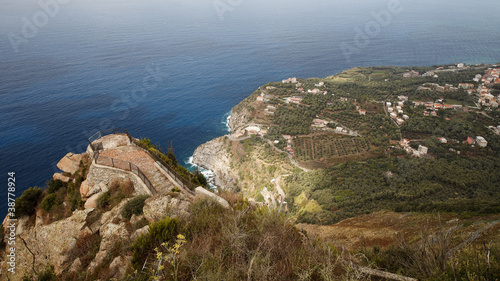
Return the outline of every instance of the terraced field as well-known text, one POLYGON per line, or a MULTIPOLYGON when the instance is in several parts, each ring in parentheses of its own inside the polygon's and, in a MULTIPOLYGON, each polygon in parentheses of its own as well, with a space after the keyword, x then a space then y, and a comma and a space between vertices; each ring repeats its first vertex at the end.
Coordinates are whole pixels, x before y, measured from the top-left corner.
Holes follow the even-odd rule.
POLYGON ((356 137, 339 137, 338 135, 330 134, 323 134, 325 135, 303 136, 294 139, 293 145, 296 157, 299 161, 319 161, 353 155, 358 155, 368 151, 368 145, 362 138, 356 137))

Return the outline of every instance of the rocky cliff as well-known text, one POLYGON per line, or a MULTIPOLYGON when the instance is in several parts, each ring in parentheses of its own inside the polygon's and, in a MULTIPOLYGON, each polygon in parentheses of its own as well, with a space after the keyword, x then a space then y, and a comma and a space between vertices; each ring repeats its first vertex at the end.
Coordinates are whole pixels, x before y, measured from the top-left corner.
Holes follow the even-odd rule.
POLYGON ((227 137, 219 137, 201 145, 196 149, 193 155, 193 162, 198 165, 206 169, 213 171, 215 175, 215 183, 216 185, 225 189, 236 189, 236 176, 230 168, 230 155, 228 155, 227 137))
POLYGON ((241 128, 246 125, 249 121, 249 110, 242 104, 240 104, 236 106, 231 110, 231 115, 229 120, 228 125, 230 128, 231 132, 235 132, 237 129, 241 128))
MULTIPOLYGON (((193 190, 174 190, 153 195, 147 192, 145 185, 136 175, 128 171, 98 165, 86 154, 78 155, 70 153, 63 158, 58 166, 66 174, 58 173, 54 174, 54 180, 58 180, 61 186, 55 191, 44 190, 37 201, 41 202, 32 214, 23 214, 17 220, 9 221, 9 215, 3 221, 5 250, 0 248, 0 280, 22 280, 26 276, 35 276, 50 265, 56 274, 65 280, 74 280, 75 276, 90 278, 105 276, 101 280, 112 278, 121 279, 129 267, 132 256, 129 246, 140 236, 148 232, 150 223, 159 221, 166 217, 189 217, 192 202, 197 197, 211 197, 225 208, 229 208, 229 203, 222 198, 200 187, 193 190), (137 195, 150 196, 144 202, 140 214, 125 218, 123 210, 127 208, 127 203, 135 199, 137 195), (51 211, 44 207, 44 199, 50 196, 57 195, 51 211), (72 211, 71 194, 77 194, 81 203, 76 205, 76 210, 72 211), (105 197, 100 195, 108 195, 109 205, 96 204, 99 200, 103 201, 105 197), (15 269, 8 271, 12 266, 6 262, 15 261, 15 269), (7 256, 14 251, 16 257, 7 256), (60 182, 60 178, 67 179, 65 183, 60 182), (16 229, 8 227, 15 223, 16 229), (125 190, 131 191, 128 195, 125 190), (70 168, 72 173, 67 172, 70 168)), ((222 168, 228 160, 226 158, 221 160, 223 164, 217 164, 222 168)), ((216 150, 223 147, 216 145, 215 153, 224 156, 216 150)), ((153 184, 160 184, 157 179, 153 184)), ((114 157, 121 157, 118 153, 114 157)))

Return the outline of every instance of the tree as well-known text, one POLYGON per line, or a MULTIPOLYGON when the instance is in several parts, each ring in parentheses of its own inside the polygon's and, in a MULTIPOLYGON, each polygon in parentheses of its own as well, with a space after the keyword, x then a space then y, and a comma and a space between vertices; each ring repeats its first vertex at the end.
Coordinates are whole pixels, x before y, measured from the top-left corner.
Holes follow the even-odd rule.
POLYGON ((15 200, 15 213, 17 217, 29 216, 34 214, 37 206, 43 193, 43 189, 36 187, 31 187, 25 191, 23 193, 20 197, 15 200))
POLYGON ((177 166, 178 163, 176 158, 174 149, 172 143, 171 143, 169 148, 167 154, 168 159, 172 162, 171 163, 174 167, 177 166))

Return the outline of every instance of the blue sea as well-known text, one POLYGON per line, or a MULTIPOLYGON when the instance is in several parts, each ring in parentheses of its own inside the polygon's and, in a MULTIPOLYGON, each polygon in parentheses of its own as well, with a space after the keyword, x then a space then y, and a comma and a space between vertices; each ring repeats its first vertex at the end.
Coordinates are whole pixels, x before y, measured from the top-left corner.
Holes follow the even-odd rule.
POLYGON ((88 137, 97 131, 113 127, 126 128, 135 137, 146 137, 165 148, 173 144, 178 159, 185 165, 197 146, 211 139, 227 133, 226 120, 231 108, 263 84, 291 77, 325 77, 355 66, 387 65, 418 66, 464 62, 468 64, 500 62, 500 6, 497 0, 472 1, 432 0, 330 0, 279 0, 273 1, 251 0, 0 0, 0 201, 0 216, 6 214, 7 198, 7 172, 16 172, 17 196, 30 186, 43 186, 57 169, 56 162, 68 152, 82 153, 86 148, 88 137))

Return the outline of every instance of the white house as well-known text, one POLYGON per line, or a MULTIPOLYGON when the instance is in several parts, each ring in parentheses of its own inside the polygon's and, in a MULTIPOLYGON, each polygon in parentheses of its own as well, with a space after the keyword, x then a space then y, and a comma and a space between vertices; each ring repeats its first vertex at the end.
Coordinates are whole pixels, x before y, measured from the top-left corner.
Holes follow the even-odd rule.
POLYGON ((418 150, 420 153, 424 155, 428 153, 428 148, 424 146, 420 145, 419 144, 418 150))
POLYGON ((250 134, 257 134, 259 133, 261 129, 259 127, 255 126, 249 126, 244 129, 250 134))
POLYGON ((485 138, 481 136, 477 136, 476 139, 476 143, 481 147, 486 147, 488 142, 484 139, 485 138))

